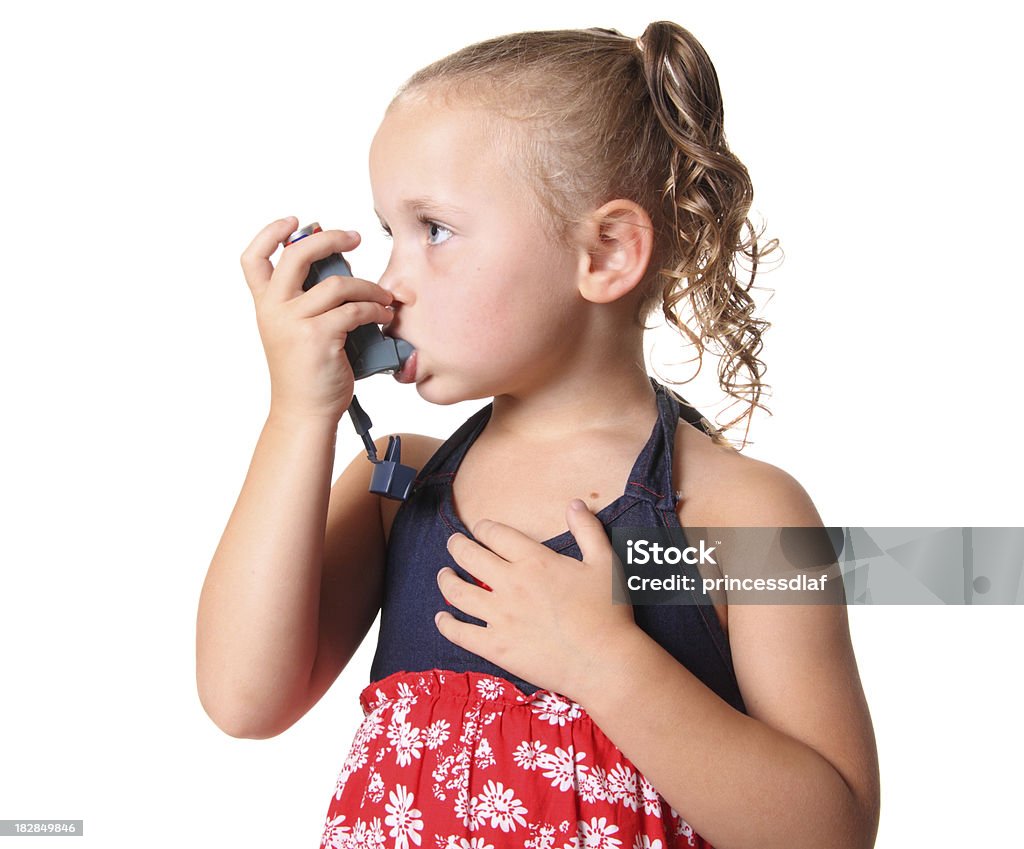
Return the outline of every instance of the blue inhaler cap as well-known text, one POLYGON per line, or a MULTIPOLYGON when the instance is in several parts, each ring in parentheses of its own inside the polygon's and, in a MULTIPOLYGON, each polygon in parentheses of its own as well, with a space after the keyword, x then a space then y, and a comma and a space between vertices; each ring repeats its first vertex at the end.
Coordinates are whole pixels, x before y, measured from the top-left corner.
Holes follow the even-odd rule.
POLYGON ((356 431, 361 437, 369 459, 374 465, 369 491, 387 498, 404 501, 408 496, 417 473, 416 469, 401 464, 401 441, 398 435, 389 435, 389 443, 383 461, 378 458, 376 447, 369 434, 372 422, 359 403, 354 394, 348 411, 356 431))

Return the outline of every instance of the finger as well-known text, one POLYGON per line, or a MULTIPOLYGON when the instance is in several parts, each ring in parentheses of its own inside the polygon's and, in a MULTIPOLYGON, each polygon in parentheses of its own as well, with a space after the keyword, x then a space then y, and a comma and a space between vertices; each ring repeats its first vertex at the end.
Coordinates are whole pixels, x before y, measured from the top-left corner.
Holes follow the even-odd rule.
MULTIPOLYGON (((349 302, 372 302, 383 308, 390 304, 394 300, 392 294, 375 283, 357 278, 338 276, 330 276, 300 296, 297 305, 299 315, 305 317, 318 315, 349 302)), ((392 311, 386 311, 378 323, 390 321, 393 316, 392 311)))
POLYGON ((329 310, 321 315, 308 318, 322 328, 326 336, 333 338, 337 338, 344 334, 351 333, 361 326, 371 324, 379 324, 390 320, 391 314, 386 308, 378 304, 367 302, 351 302, 329 310))
POLYGON ((486 622, 490 621, 493 599, 493 594, 489 591, 464 580, 450 567, 444 567, 437 573, 436 580, 446 602, 464 613, 486 622))
POLYGON ((600 563, 607 562, 612 550, 606 530, 600 521, 590 510, 584 501, 578 498, 572 500, 567 507, 566 516, 569 528, 580 549, 583 561, 590 563, 600 563))
POLYGON ((296 228, 299 222, 293 215, 267 225, 253 240, 239 258, 247 284, 254 295, 262 294, 269 282, 274 270, 269 258, 296 228))
POLYGON ((302 286, 313 262, 323 259, 334 253, 342 253, 354 249, 360 242, 360 235, 355 231, 345 231, 334 229, 312 234, 288 246, 282 253, 270 285, 269 293, 278 300, 289 300, 302 292, 302 286))
POLYGON ((502 523, 487 519, 483 519, 477 522, 472 530, 475 538, 493 552, 508 561, 518 560, 536 554, 539 549, 545 551, 549 550, 536 540, 516 529, 502 523))
POLYGON ((508 566, 508 562, 498 555, 460 533, 456 533, 449 537, 447 543, 447 548, 449 552, 459 565, 489 589, 495 586, 501 579, 504 571, 508 566))
POLYGON ((458 620, 451 614, 445 611, 439 611, 435 616, 435 624, 441 634, 452 643, 472 653, 486 658, 486 646, 489 633, 487 628, 458 620))

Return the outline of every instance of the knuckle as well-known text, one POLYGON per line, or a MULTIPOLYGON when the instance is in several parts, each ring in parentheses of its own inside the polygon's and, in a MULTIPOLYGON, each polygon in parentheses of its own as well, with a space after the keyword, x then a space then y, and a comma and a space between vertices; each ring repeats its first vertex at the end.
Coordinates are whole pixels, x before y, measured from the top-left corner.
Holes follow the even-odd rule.
POLYGON ((345 303, 354 303, 358 302, 358 288, 353 286, 351 278, 347 278, 343 276, 336 276, 332 278, 332 285, 337 297, 343 298, 345 303))
POLYGON ((544 563, 543 559, 535 555, 529 555, 521 561, 521 567, 528 570, 535 570, 543 568, 544 563))
POLYGON ((339 312, 346 318, 347 323, 352 325, 354 330, 355 327, 364 323, 362 311, 360 305, 356 302, 346 302, 338 307, 339 312))
MULTIPOLYGON (((502 667, 506 666, 510 655, 508 643, 499 640, 492 643, 489 653, 493 658, 493 662, 502 667)), ((487 626, 490 627, 490 622, 487 626)))
POLYGON ((531 585, 529 581, 525 579, 519 571, 520 570, 510 570, 510 574, 504 576, 506 590, 516 596, 523 597, 525 593, 529 590, 531 585))
POLYGON ((298 321, 296 331, 300 340, 305 343, 314 342, 319 338, 320 332, 316 323, 311 321, 298 321))
POLYGON ((449 626, 447 631, 443 634, 451 643, 461 648, 467 648, 462 631, 456 627, 449 626))
POLYGON ((278 267, 290 268, 298 264, 304 256, 302 248, 301 243, 286 247, 281 253, 277 263, 278 267))
POLYGON ((455 645, 461 645, 460 633, 456 625, 457 621, 450 614, 439 617, 436 626, 444 637, 455 645))
POLYGON ((461 585, 461 581, 457 580, 453 572, 442 572, 440 576, 439 583, 444 595, 450 602, 462 600, 464 593, 461 585))

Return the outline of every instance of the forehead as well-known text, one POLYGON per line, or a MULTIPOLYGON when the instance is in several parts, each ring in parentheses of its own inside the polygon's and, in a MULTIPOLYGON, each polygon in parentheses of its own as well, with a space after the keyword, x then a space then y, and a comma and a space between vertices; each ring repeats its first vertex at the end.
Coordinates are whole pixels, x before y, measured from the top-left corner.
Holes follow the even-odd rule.
POLYGON ((386 206, 396 206, 412 196, 450 196, 456 192, 465 203, 493 201, 498 193, 521 194, 520 182, 511 178, 507 152, 496 130, 497 117, 483 108, 450 106, 435 98, 398 100, 389 108, 371 144, 369 160, 371 182, 376 201, 386 206))

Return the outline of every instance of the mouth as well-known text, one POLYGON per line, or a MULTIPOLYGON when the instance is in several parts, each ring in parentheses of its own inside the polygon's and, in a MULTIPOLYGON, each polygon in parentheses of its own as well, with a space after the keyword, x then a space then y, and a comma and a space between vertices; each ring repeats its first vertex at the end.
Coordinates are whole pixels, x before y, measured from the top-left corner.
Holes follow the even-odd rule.
POLYGON ((394 379, 400 383, 407 384, 415 382, 416 376, 416 369, 418 356, 417 351, 414 350, 404 362, 400 370, 393 373, 394 379))
POLYGON ((390 328, 382 328, 383 335, 396 341, 400 356, 404 356, 402 349, 410 353, 405 356, 399 369, 392 373, 395 380, 401 383, 406 384, 414 382, 416 376, 417 352, 412 344, 395 333, 389 332, 390 328))

